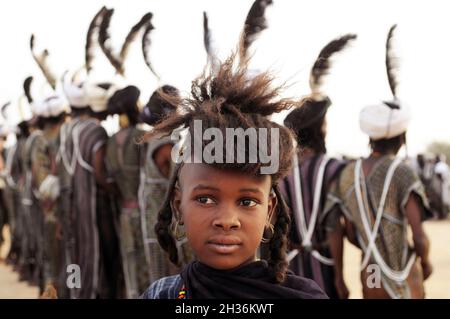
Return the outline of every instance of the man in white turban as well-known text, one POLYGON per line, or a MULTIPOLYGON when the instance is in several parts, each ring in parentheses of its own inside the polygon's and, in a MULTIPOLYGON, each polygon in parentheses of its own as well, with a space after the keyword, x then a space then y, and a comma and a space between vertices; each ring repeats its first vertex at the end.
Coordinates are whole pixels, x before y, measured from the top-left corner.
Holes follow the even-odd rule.
MULTIPOLYGON (((337 182, 330 190, 324 212, 330 227, 340 222, 339 216, 344 217, 347 236, 362 251, 361 278, 364 298, 424 298, 424 290, 423 281, 431 275, 432 269, 429 259, 429 241, 420 222, 430 215, 428 202, 423 185, 413 169, 401 158, 397 157, 397 153, 406 141, 406 133, 410 119, 410 112, 396 96, 396 80, 392 71, 390 51, 394 25, 389 32, 387 43, 386 63, 389 82, 394 100, 364 107, 360 114, 360 129, 370 137, 371 154, 367 157, 359 159, 347 165, 342 172, 337 182), (412 232, 413 246, 410 245, 407 236, 408 231, 412 232), (379 276, 375 284, 372 279, 374 268, 379 276)), ((342 256, 333 256, 337 262, 342 262, 342 256)))

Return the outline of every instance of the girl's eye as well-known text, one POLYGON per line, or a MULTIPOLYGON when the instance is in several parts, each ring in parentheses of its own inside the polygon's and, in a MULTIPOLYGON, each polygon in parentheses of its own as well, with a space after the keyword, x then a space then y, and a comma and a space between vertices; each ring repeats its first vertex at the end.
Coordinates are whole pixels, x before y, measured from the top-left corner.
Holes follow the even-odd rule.
POLYGON ((201 197, 197 197, 196 199, 199 203, 204 204, 214 204, 214 201, 209 197, 203 196, 199 196, 201 197))
POLYGON ((249 207, 253 207, 257 205, 257 202, 251 199, 244 199, 242 200, 241 200, 240 204, 243 206, 249 207))

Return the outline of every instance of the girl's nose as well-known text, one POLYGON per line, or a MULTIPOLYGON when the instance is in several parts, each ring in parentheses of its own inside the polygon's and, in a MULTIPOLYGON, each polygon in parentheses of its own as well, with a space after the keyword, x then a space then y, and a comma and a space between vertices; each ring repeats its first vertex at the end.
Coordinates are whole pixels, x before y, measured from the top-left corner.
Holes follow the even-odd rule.
POLYGON ((225 208, 223 208, 219 210, 216 214, 216 216, 213 221, 213 226, 219 228, 223 229, 225 231, 229 231, 235 229, 239 229, 241 226, 239 219, 238 213, 233 209, 229 207, 225 208))

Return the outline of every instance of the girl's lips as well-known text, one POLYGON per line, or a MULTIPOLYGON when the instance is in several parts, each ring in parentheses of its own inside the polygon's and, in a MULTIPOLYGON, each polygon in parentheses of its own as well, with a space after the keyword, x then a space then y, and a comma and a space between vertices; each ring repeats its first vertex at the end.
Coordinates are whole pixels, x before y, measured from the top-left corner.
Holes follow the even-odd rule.
POLYGON ((215 252, 221 254, 229 254, 233 253, 239 249, 240 247, 240 245, 235 244, 227 245, 212 243, 208 243, 208 246, 215 252))
POLYGON ((207 241, 207 244, 211 249, 217 253, 222 254, 229 254, 234 252, 239 249, 242 244, 242 240, 237 237, 233 236, 225 236, 221 235, 219 236, 215 236, 211 238, 207 241))

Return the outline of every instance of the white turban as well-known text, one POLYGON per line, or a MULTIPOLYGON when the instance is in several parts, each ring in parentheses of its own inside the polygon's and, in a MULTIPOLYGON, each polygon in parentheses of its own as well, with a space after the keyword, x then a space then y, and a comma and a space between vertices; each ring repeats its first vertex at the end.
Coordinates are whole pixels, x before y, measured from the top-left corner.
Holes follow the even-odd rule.
POLYGON ((43 104, 44 106, 45 112, 43 116, 46 117, 54 117, 58 116, 67 111, 68 111, 67 103, 65 99, 61 96, 57 95, 53 95, 44 100, 43 104))
POLYGON ((405 133, 409 124, 411 116, 409 108, 403 105, 400 106, 397 102, 389 102, 387 103, 382 103, 374 105, 370 105, 363 108, 360 113, 360 128, 365 133, 373 140, 388 139, 405 133), (397 108, 391 108, 388 104, 400 107, 397 108))
POLYGON ((107 88, 100 87, 101 83, 96 83, 88 82, 84 84, 84 88, 88 104, 92 110, 96 113, 103 112, 107 110, 107 104, 109 99, 118 88, 118 87, 111 83, 102 83, 110 86, 107 88))
POLYGON ((18 102, 19 110, 18 114, 19 116, 17 120, 19 120, 14 124, 19 124, 20 122, 27 121, 31 120, 33 117, 33 113, 32 109, 33 107, 32 103, 31 106, 26 100, 25 96, 21 96, 18 102))
POLYGON ((33 115, 43 117, 48 117, 48 116, 45 105, 43 100, 34 100, 31 104, 31 110, 33 114, 33 115))
POLYGON ((70 105, 74 108, 83 108, 88 106, 88 102, 87 100, 86 93, 83 87, 83 83, 76 84, 71 81, 66 74, 64 77, 63 82, 63 90, 68 100, 70 105))

